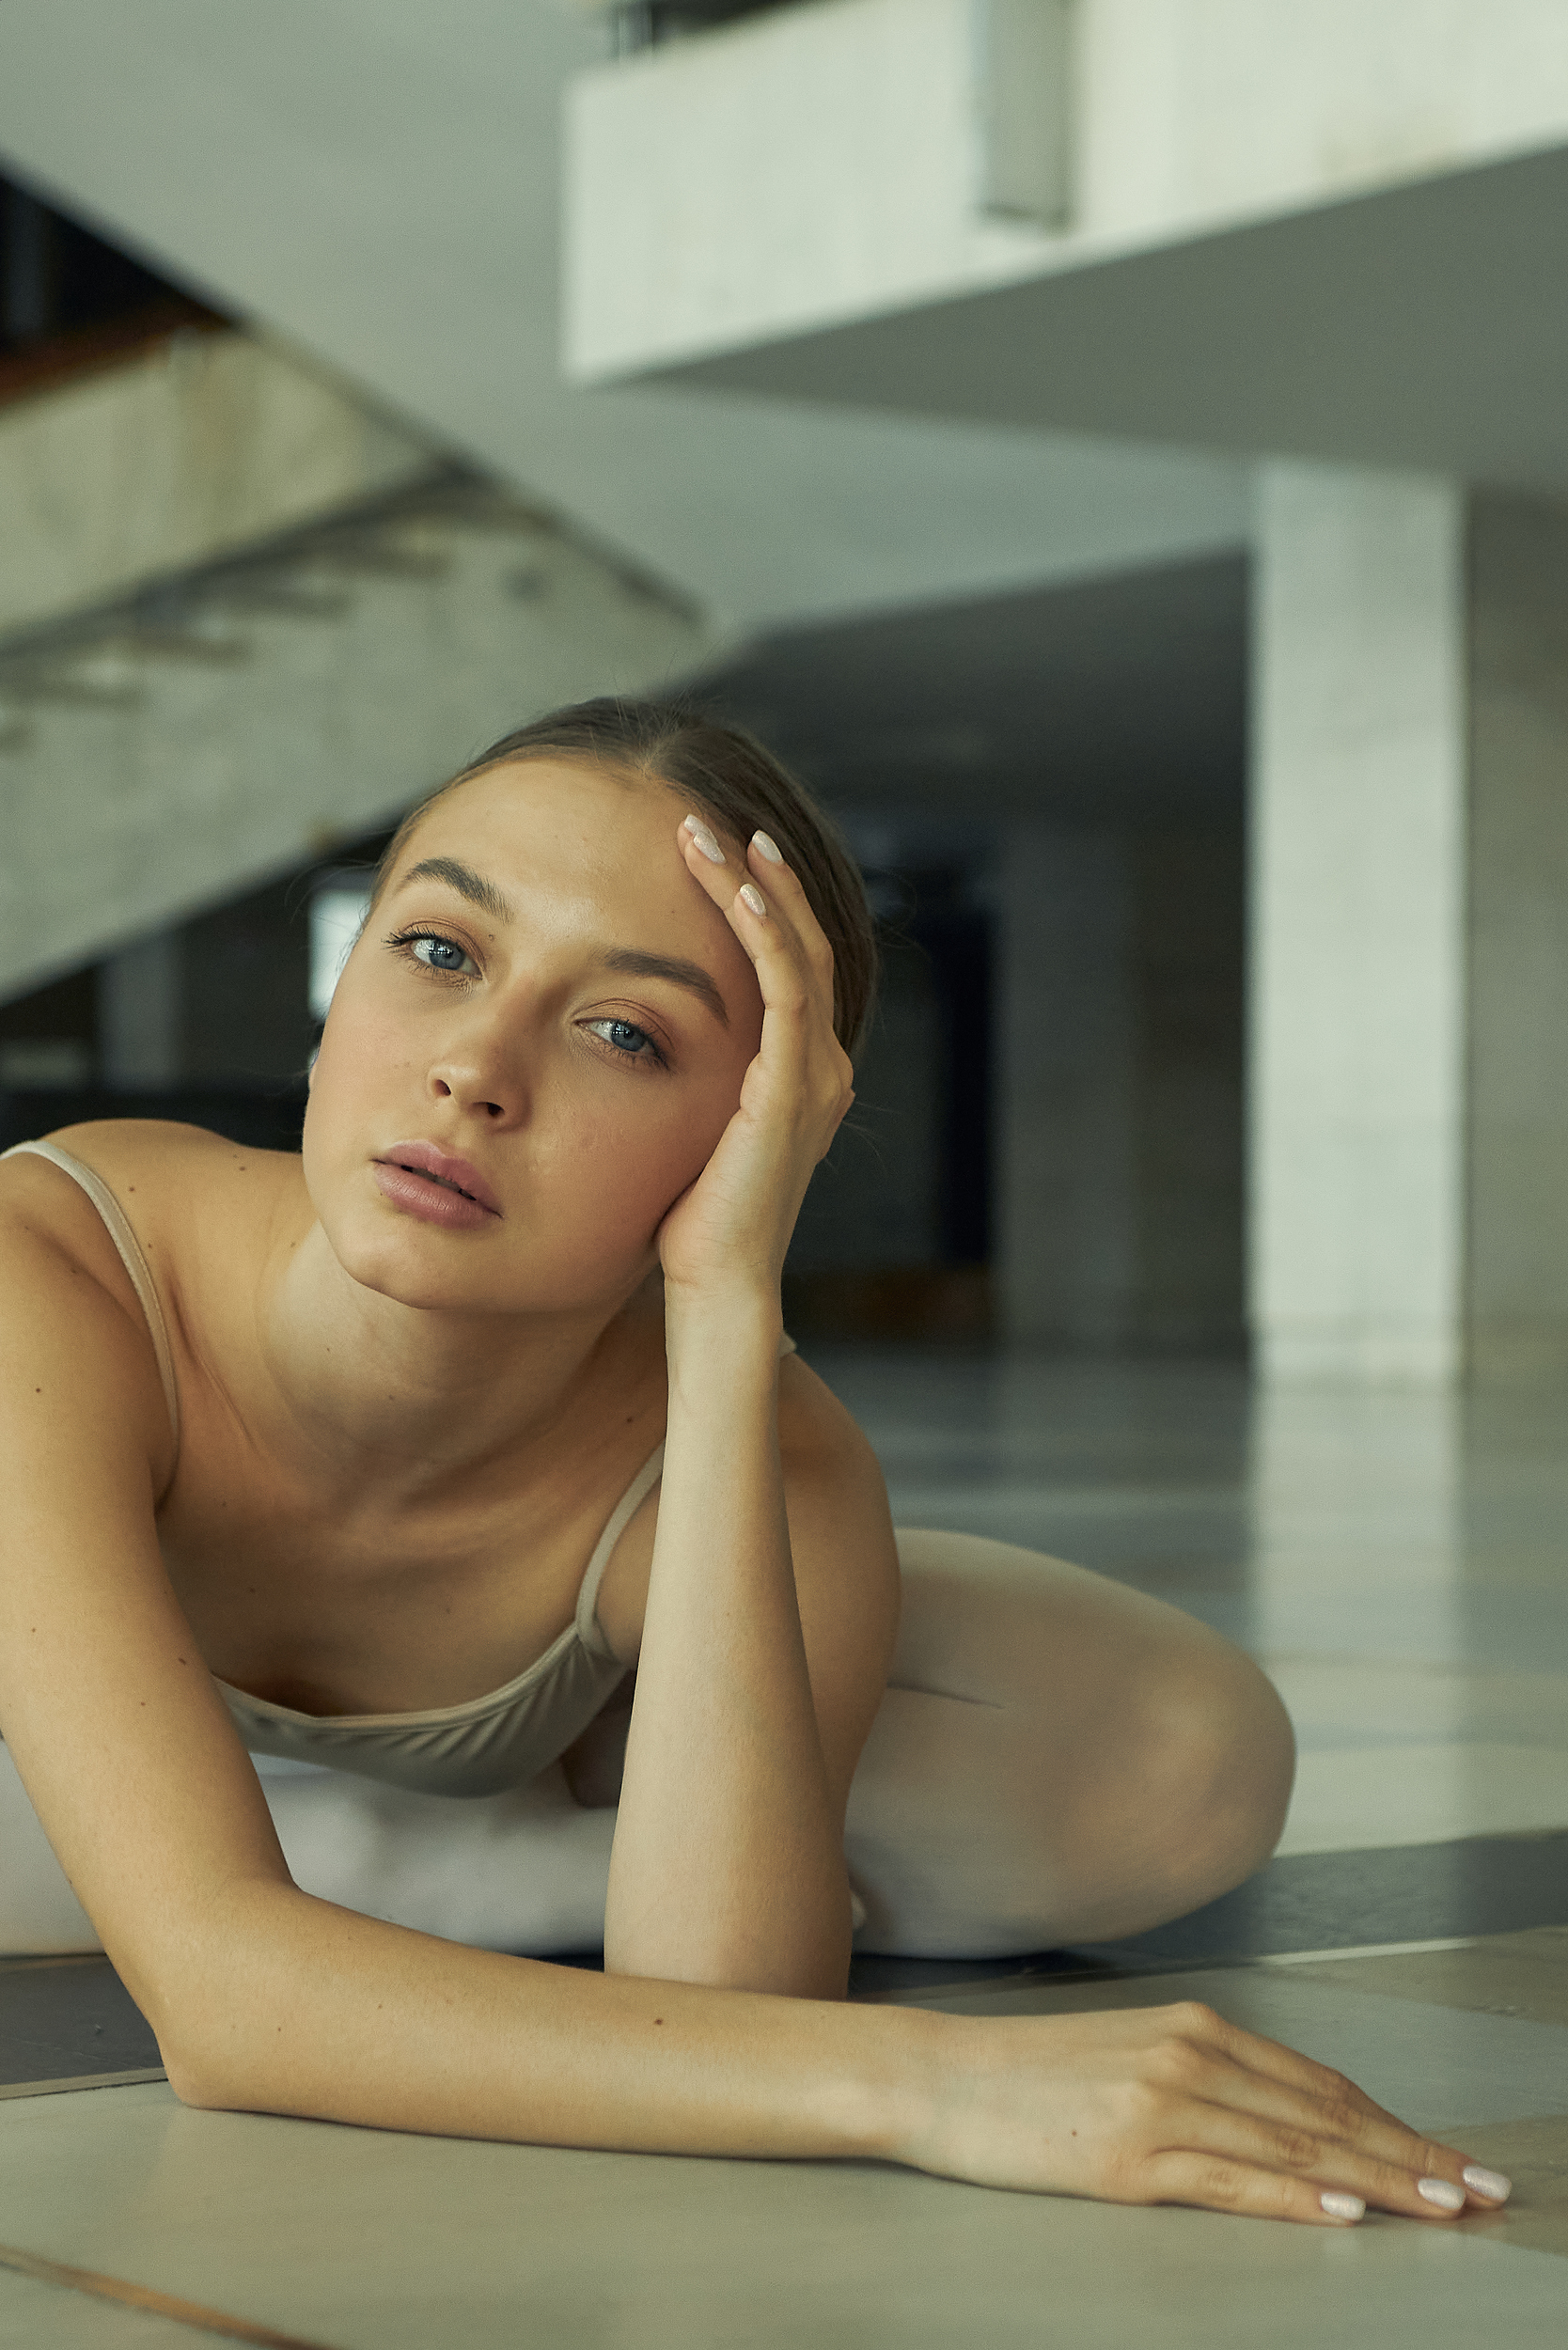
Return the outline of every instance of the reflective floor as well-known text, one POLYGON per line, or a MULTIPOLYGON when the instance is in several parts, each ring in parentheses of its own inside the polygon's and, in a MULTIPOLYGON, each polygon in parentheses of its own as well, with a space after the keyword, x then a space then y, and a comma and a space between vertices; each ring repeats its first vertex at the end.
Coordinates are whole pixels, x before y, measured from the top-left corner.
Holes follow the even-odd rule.
MULTIPOLYGON (((1379 2218, 1333 2235, 1175 2211, 1127 2211, 963 2188, 880 2168, 697 2162, 446 2143, 274 2120, 183 2112, 161 2082, 0 2101, 0 2344, 173 2344, 204 2331, 355 2350, 411 2344, 709 2345, 1170 2345, 1561 2343, 1568 2325, 1568 1399, 1288 1393, 1252 1400, 1240 1374, 1212 1366, 1134 1369, 815 1353, 811 1357, 858 1412, 886 1461, 899 1521, 983 1531, 1074 1558, 1190 1607, 1247 1644, 1273 1672, 1297 1720, 1304 1762, 1281 1858, 1231 1904, 1112 1955, 1115 1974, 1092 1981, 1040 1966, 864 1975, 857 1996, 1013 2013, 1193 1997, 1349 2071, 1384 2101, 1518 2182, 1507 2213, 1443 2232, 1379 2218)), ((118 2026, 89 1965, 75 1994, 34 1987, 25 2013, 63 2048, 118 2026)))
POLYGON ((1256 1654, 1282 1690, 1296 1725, 1302 1762, 1284 1856, 1568 1827, 1568 1396, 1451 1398, 1396 1392, 1251 1391, 1241 1371, 1214 1366, 1140 1368, 842 1355, 812 1357, 870 1433, 885 1465, 899 1523, 957 1528, 1055 1552, 1156 1593, 1202 1617, 1256 1654))

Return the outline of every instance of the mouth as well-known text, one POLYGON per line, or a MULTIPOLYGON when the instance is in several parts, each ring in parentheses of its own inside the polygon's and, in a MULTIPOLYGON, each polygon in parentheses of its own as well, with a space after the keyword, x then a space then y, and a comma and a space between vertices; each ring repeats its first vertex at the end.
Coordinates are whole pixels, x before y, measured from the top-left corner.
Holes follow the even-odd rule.
POLYGON ((502 1212, 498 1198, 480 1174, 469 1162, 443 1152, 431 1143, 420 1141, 399 1144, 378 1155, 376 1163, 390 1170, 396 1170, 435 1192, 463 1201, 484 1215, 499 1217, 502 1212))

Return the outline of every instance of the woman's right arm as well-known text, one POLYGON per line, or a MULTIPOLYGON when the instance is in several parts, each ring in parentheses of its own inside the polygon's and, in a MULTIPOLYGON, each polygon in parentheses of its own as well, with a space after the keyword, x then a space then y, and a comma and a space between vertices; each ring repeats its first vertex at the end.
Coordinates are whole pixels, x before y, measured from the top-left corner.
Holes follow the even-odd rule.
POLYGON ((160 2044, 173 2086, 185 2101, 426 2132, 567 2145, 729 2155, 881 2157, 993 2185, 1260 2211, 1324 2223, 1323 2186, 1425 2217, 1439 2216, 1415 2188, 1421 2174, 1457 2185, 1465 2157, 1419 2139, 1334 2076, 1196 2009, 992 2022, 599 1975, 471 1950, 355 1915, 301 1892, 290 1880, 257 1779, 184 1620, 159 1557, 153 1504, 168 1436, 147 1333, 109 1286, 41 1218, 26 1214, 15 1185, 0 1221, 0 1726, 55 1850, 160 2044))
POLYGON ((917 2023, 895 2013, 846 2020, 839 2008, 667 1986, 480 1952, 361 1917, 303 1893, 291 1882, 259 1784, 164 1571, 153 1521, 156 1488, 168 1465, 165 1412, 149 1339, 125 1304, 31 1207, 37 1190, 0 1179, 0 1729, 68 1877, 157 2037, 176 2091, 193 2104, 247 2107, 424 2131, 575 2144, 745 2154, 888 2153, 917 2023))

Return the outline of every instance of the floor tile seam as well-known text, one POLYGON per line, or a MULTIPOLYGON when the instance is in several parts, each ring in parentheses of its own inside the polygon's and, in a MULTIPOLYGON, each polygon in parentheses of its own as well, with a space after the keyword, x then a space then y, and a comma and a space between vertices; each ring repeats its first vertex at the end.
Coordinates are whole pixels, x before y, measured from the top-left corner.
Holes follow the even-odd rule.
POLYGON ((149 2314, 163 2317, 215 2338, 248 2342, 262 2350, 332 2350, 332 2346, 296 2335, 282 2333, 229 2313, 167 2295, 156 2288, 54 2261, 25 2249, 0 2244, 0 2267, 44 2283, 149 2314))
POLYGON ((989 1977, 943 1980, 913 1985, 891 1985, 850 1994, 855 2004, 917 2003, 920 1998, 966 1993, 980 1995, 1016 1988, 1157 1979, 1162 1976, 1208 1972, 1239 1974, 1272 1967, 1443 1952, 1513 1939, 1520 1930, 1511 1929, 1495 1935, 1476 1935, 1280 1952, 1144 1957, 1134 1955, 1036 1973, 1024 1965, 1016 1973, 989 1977))
POLYGON ((0 1956, 0 1976, 43 1968, 102 1966, 104 1962, 104 1952, 95 1951, 46 1952, 0 1956))
POLYGON ((1296 1718, 1294 1723, 1298 1733, 1317 1737, 1334 1735, 1340 1742, 1310 1750, 1323 1753, 1373 1753, 1395 1749, 1438 1749, 1458 1752, 1481 1750, 1486 1751, 1568 1754, 1568 1731, 1535 1736, 1501 1734, 1496 1730, 1479 1735, 1461 1732, 1435 1735, 1430 1725, 1409 1732, 1388 1731, 1369 1737, 1364 1731, 1353 1731, 1348 1725, 1313 1723, 1296 1718))
POLYGON ((60 2076, 32 2081, 0 2083, 0 2103, 33 2097, 137 2085, 165 2080, 167 2076, 163 2067, 154 2067, 68 2076, 60 2076))

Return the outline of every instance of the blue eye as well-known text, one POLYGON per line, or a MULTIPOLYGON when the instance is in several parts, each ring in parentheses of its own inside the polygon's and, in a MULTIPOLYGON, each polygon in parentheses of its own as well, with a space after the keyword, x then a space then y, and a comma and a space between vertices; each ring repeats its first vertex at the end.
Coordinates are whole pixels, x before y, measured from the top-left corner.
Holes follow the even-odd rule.
POLYGON ((628 1060, 663 1063, 664 1057, 653 1040, 636 1025, 619 1018, 603 1018, 586 1023, 590 1030, 628 1060))
POLYGON ((390 943, 405 948, 415 961, 429 969, 449 974, 465 976, 474 969, 471 959, 458 944, 437 933, 407 933, 390 943))

